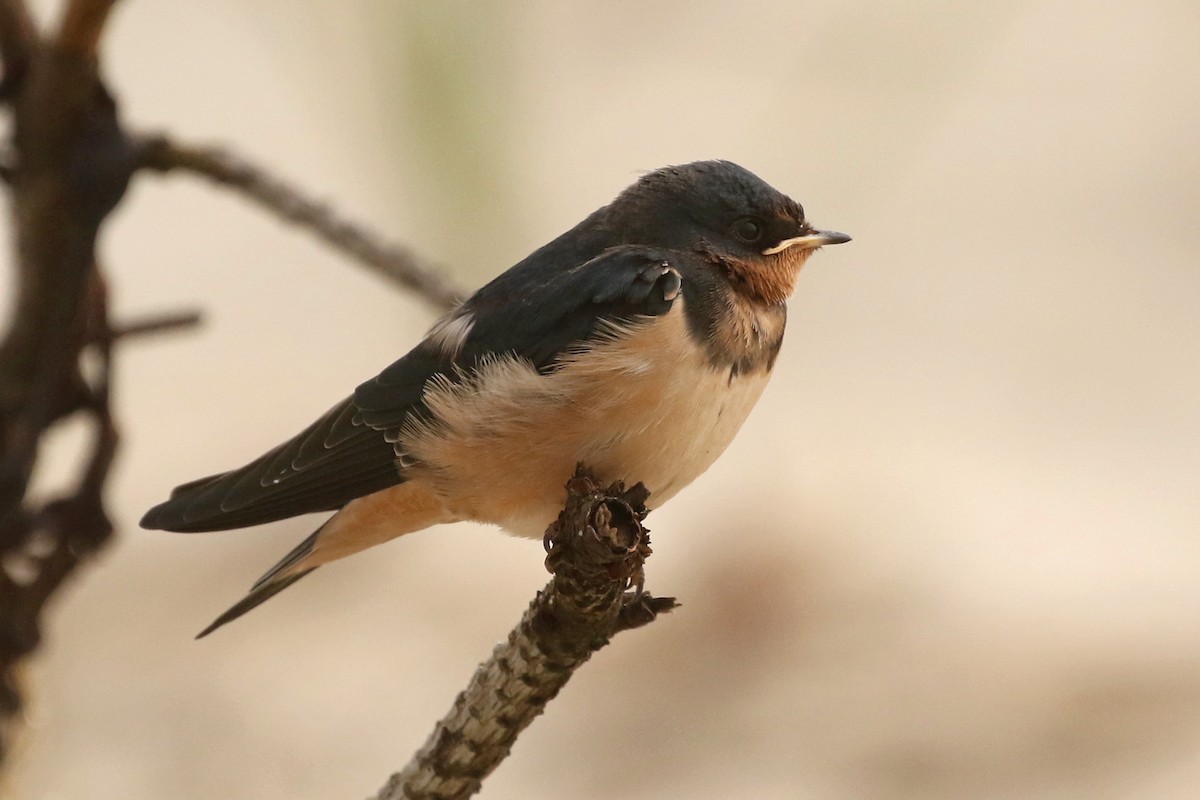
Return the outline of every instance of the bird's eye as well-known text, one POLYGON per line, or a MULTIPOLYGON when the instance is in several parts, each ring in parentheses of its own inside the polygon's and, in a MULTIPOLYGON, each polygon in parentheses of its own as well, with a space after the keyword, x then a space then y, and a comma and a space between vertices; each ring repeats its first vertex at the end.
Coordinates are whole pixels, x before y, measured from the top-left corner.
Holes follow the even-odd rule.
POLYGON ((758 240, 762 233, 762 227, 757 220, 750 218, 744 218, 737 221, 733 227, 733 232, 736 237, 746 242, 754 242, 758 240))

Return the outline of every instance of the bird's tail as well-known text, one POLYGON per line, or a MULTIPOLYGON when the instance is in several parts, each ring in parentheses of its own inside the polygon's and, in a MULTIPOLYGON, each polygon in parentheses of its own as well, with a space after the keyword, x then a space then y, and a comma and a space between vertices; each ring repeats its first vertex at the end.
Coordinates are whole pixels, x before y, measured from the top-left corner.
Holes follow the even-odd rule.
POLYGON ((290 571, 312 552, 321 530, 320 528, 291 551, 279 562, 255 582, 247 595, 223 613, 194 638, 200 639, 258 606, 316 569, 316 565, 297 571, 290 571))

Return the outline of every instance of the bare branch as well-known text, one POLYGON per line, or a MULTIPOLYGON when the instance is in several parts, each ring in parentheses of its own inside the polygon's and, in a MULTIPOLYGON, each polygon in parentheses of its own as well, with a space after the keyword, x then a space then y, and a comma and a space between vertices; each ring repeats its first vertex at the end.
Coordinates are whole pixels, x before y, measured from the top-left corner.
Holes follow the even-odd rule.
MULTIPOLYGON (((236 190, 443 308, 453 306, 464 293, 404 247, 391 245, 267 172, 221 149, 181 146, 162 136, 131 138, 121 125, 116 104, 99 77, 97 51, 115 0, 67 0, 58 35, 41 42, 22 0, 0 0, 0 53, 5 69, 0 98, 13 112, 12 148, 0 161, 0 176, 10 194, 16 249, 16 293, 11 325, 0 342, 0 762, 4 758, 9 731, 22 720, 17 666, 39 645, 44 607, 75 570, 111 538, 112 528, 101 497, 120 439, 108 405, 112 351, 118 340, 196 325, 200 314, 188 310, 115 327, 108 319, 107 289, 96 256, 97 231, 121 199, 135 169, 193 172, 236 190), (74 491, 50 502, 35 504, 26 495, 43 433, 68 414, 88 419, 95 439, 74 491), (81 355, 99 354, 100 374, 81 369, 81 355)), ((648 493, 640 483, 627 491, 620 482, 604 488, 581 466, 567 488, 567 506, 547 534, 547 567, 554 575, 502 646, 498 646, 409 765, 378 792, 381 800, 447 800, 473 795, 520 735, 584 662, 618 632, 649 623, 675 606, 674 598, 655 598, 642 591, 644 561, 651 553, 643 521, 648 493)))
POLYGON ((186 310, 182 311, 166 313, 125 323, 113 323, 109 335, 113 341, 122 340, 148 335, 181 330, 198 326, 202 321, 202 313, 197 310, 186 310))
POLYGON ((23 73, 28 63, 31 51, 36 44, 37 32, 27 8, 23 0, 0 0, 0 59, 3 63, 4 70, 3 87, 5 96, 10 94, 15 83, 23 73))
POLYGON ((0 345, 0 760, 5 754, 8 730, 21 719, 16 666, 38 645, 43 607, 73 571, 108 540, 112 531, 100 494, 117 448, 118 435, 108 407, 109 333, 106 288, 95 255, 96 236, 102 222, 121 199, 133 167, 129 143, 119 123, 116 105, 98 77, 95 53, 110 3, 93 0, 73 0, 66 10, 61 38, 39 44, 21 2, 0 2, 0 42, 5 60, 4 98, 13 111, 12 157, 6 169, 16 244, 14 314, 0 345), (87 414, 94 424, 95 444, 74 493, 34 508, 26 496, 42 434, 57 420, 75 413, 87 414), (79 367, 84 350, 99 350, 102 367, 100 377, 89 379, 79 367))
POLYGON ((285 220, 308 229, 331 245, 391 279, 414 291, 439 308, 453 308, 465 294, 438 271, 427 266, 406 246, 386 244, 379 236, 359 225, 348 221, 327 205, 309 198, 300 190, 230 152, 216 147, 197 147, 178 144, 163 136, 149 136, 139 142, 139 165, 160 172, 182 170, 201 175, 219 184, 236 189, 285 220))
MULTIPOLYGON (((114 529, 103 507, 102 492, 117 450, 119 435, 109 407, 111 337, 104 335, 106 312, 103 291, 88 291, 86 307, 81 313, 88 318, 86 336, 100 357, 101 370, 90 386, 80 376, 59 390, 65 396, 51 398, 64 412, 83 411, 91 418, 94 437, 92 449, 74 492, 33 510, 15 498, 0 507, 0 706, 0 759, 5 755, 5 746, 20 718, 21 700, 16 676, 19 663, 40 644, 43 609, 72 573, 108 542, 114 529)), ((40 433, 35 423, 47 424, 44 415, 31 422, 25 414, 16 418, 1 443, 10 446, 4 454, 7 463, 20 456, 20 443, 40 433)), ((26 470, 31 464, 36 451, 27 454, 26 470)))
POLYGON ((631 584, 641 585, 644 559, 650 554, 649 539, 641 521, 645 516, 648 493, 640 483, 627 491, 620 482, 604 489, 582 465, 568 486, 567 505, 547 534, 547 567, 555 576, 539 593, 505 643, 498 645, 489 660, 480 666, 467 687, 410 763, 381 789, 374 800, 456 800, 476 794, 483 780, 508 754, 519 733, 539 715, 579 667, 618 632, 647 623, 677 606, 673 598, 655 598, 641 591, 625 592, 631 584))
POLYGON ((62 51, 86 58, 92 59, 96 58, 98 45, 106 22, 115 0, 70 0, 65 8, 56 44, 62 51))

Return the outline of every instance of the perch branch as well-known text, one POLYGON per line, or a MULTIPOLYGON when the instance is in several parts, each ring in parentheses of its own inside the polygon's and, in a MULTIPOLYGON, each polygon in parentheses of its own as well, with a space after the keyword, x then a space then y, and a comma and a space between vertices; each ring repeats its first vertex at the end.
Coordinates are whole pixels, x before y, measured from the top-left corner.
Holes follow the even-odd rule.
POLYGON ((411 249, 400 245, 388 244, 373 232, 344 218, 326 204, 308 197, 303 192, 236 155, 220 148, 181 145, 164 136, 147 136, 139 142, 139 166, 158 172, 180 170, 204 176, 218 184, 234 188, 286 221, 308 229, 332 246, 420 295, 436 307, 446 309, 454 306, 465 294, 438 271, 423 264, 411 249))
POLYGON ((620 631, 644 625, 676 607, 674 598, 655 598, 641 590, 644 560, 651 553, 647 531, 640 523, 645 518, 648 493, 640 483, 627 490, 621 482, 605 488, 581 465, 568 485, 568 504, 548 532, 546 566, 555 576, 537 596, 509 636, 476 671, 469 684, 409 764, 390 778, 374 800, 455 800, 476 794, 484 778, 507 756, 519 733, 537 717, 583 663, 620 631))

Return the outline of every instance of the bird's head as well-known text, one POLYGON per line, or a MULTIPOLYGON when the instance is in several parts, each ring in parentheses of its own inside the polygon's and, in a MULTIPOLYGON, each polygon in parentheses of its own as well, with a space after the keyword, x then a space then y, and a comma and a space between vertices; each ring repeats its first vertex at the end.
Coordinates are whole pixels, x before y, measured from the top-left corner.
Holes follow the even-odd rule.
POLYGON ((792 292, 798 273, 810 254, 822 246, 850 241, 849 235, 815 228, 807 221, 802 206, 741 166, 727 161, 704 161, 663 168, 647 174, 621 194, 609 207, 610 225, 624 232, 628 243, 697 251, 724 272, 734 289, 755 300, 771 304, 783 303, 792 292))

